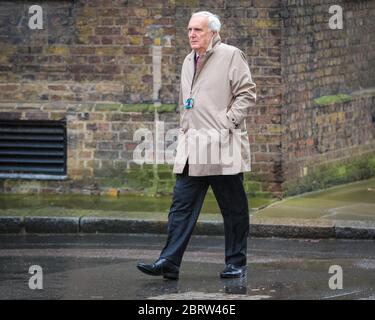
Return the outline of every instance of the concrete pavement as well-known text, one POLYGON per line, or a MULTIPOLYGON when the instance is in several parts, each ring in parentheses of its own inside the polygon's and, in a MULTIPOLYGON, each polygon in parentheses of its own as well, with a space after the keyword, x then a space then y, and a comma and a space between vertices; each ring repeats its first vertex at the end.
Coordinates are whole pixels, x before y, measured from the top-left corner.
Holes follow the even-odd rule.
MULTIPOLYGON (((375 178, 369 180, 357 182, 282 200, 273 203, 265 208, 253 209, 250 218, 250 236, 257 237, 313 238, 364 239, 375 239, 375 178)), ((24 209, 8 207, 0 209, 0 233, 139 233, 166 234, 167 212, 154 212, 130 211, 111 210, 95 209, 95 203, 92 209, 78 210, 71 208, 58 215, 54 214, 55 208, 38 208, 34 211, 43 213, 31 216, 23 215, 24 209)), ((202 213, 195 230, 195 235, 223 235, 222 217, 213 206, 214 213, 202 213)), ((252 202, 250 196, 250 207, 252 202)))

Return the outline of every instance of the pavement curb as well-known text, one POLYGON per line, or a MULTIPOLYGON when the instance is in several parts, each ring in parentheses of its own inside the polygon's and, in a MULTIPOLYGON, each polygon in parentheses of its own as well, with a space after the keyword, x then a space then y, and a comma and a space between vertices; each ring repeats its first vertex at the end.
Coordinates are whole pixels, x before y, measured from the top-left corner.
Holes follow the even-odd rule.
POLYGON ((18 233, 22 232, 23 228, 23 217, 0 217, 0 234, 5 233, 18 233))
MULTIPOLYGON (((166 234, 167 230, 167 221, 145 220, 122 218, 92 217, 0 217, 0 234, 35 233, 135 233, 166 234)), ((250 231, 250 237, 268 237, 291 238, 325 239, 329 238, 344 239, 375 239, 375 222, 367 221, 351 221, 288 219, 267 219, 251 218, 250 231)), ((218 221, 198 221, 193 234, 198 235, 218 236, 224 234, 224 230, 223 223, 218 221)))
POLYGON ((369 221, 349 221, 335 221, 335 233, 337 238, 346 239, 375 239, 375 222, 369 221))
POLYGON ((150 233, 161 234, 166 232, 166 223, 162 221, 146 220, 142 220, 118 218, 109 218, 87 217, 83 217, 80 221, 80 231, 83 233, 150 233))
MULTIPOLYGON (((24 232, 27 233, 75 233, 79 232, 79 217, 25 217, 23 224, 24 232)), ((0 223, 1 225, 1 218, 0 223)))

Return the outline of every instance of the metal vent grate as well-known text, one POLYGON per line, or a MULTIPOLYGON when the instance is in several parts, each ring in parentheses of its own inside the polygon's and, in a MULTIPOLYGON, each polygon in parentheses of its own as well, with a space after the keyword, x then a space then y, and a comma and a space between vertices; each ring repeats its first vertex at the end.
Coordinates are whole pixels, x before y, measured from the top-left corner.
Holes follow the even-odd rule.
POLYGON ((65 178, 66 172, 66 149, 67 144, 66 133, 66 121, 38 121, 20 120, 18 121, 0 120, 0 177, 13 178, 29 178, 52 179, 60 179, 65 178))

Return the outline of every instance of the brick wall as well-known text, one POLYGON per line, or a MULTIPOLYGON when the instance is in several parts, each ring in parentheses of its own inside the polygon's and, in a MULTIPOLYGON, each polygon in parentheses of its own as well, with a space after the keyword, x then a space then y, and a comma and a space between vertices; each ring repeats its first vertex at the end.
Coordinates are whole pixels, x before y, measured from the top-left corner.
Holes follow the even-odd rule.
MULTIPOLYGON (((191 12, 202 9, 211 10, 221 16, 223 23, 222 41, 240 47, 247 55, 254 79, 260 89, 258 103, 248 118, 253 155, 254 173, 250 178, 258 180, 257 190, 270 191, 280 191, 278 180, 280 156, 281 112, 280 25, 278 1, 206 1, 203 9, 196 1, 46 1, 42 4, 45 20, 44 30, 30 30, 27 26, 28 4, 20 1, 1 3, 1 14, 0 41, 4 49, 0 62, 0 117, 18 119, 49 119, 68 118, 68 171, 71 178, 78 179, 83 176, 110 175, 113 170, 103 170, 112 167, 129 168, 132 152, 135 146, 131 141, 132 134, 138 127, 153 125, 153 113, 127 113, 126 107, 121 107, 121 115, 105 109, 98 113, 95 106, 100 102, 111 103, 151 103, 158 100, 163 104, 176 103, 180 68, 184 57, 190 51, 187 40, 186 28, 191 12), (155 83, 153 66, 155 47, 161 47, 161 82, 155 96, 155 83), (88 113, 87 118, 81 118, 84 112, 88 113)), ((177 125, 175 112, 164 116, 170 126, 177 125)))
POLYGON ((158 1, 146 0, 142 6, 142 1, 83 1, 68 1, 43 1, 44 30, 30 30, 28 26, 28 9, 31 4, 20 1, 2 1, 0 16, 0 42, 3 47, 0 72, 0 82, 13 84, 3 89, 0 96, 0 101, 7 100, 24 102, 51 101, 118 101, 127 103, 137 101, 153 101, 152 90, 152 45, 162 46, 163 62, 163 78, 160 94, 157 99, 165 103, 174 102, 176 94, 174 88, 175 71, 174 26, 172 11, 168 1, 158 1))
POLYGON ((283 20, 282 37, 282 70, 284 94, 283 99, 283 159, 284 189, 293 181, 305 177, 315 170, 322 164, 329 162, 338 162, 368 153, 373 153, 375 148, 375 138, 373 117, 375 109, 373 97, 374 92, 364 89, 375 87, 375 1, 309 0, 302 5, 299 1, 283 0, 281 10, 283 20), (339 5, 343 7, 344 26, 343 30, 330 30, 328 23, 330 16, 329 9, 330 5, 339 5), (331 95, 332 104, 320 105, 316 99, 331 95), (347 94, 349 102, 340 102, 339 94, 347 94))
MULTIPOLYGON (((184 57, 189 51, 186 28, 191 13, 198 10, 210 10, 220 15, 223 25, 221 35, 224 42, 237 46, 246 53, 257 88, 258 101, 247 119, 252 153, 253 172, 246 176, 246 191, 267 192, 280 196, 285 185, 317 164, 342 158, 346 150, 360 154, 373 152, 373 93, 357 94, 350 102, 323 107, 315 104, 314 99, 322 96, 346 93, 375 86, 374 53, 374 1, 272 0, 197 1, 112 0, 41 1, 44 12, 44 30, 32 30, 28 29, 28 1, 0 1, 0 119, 67 119, 68 133, 68 171, 70 180, 60 183, 61 189, 47 186, 39 190, 69 190, 77 187, 91 191, 113 186, 157 189, 156 184, 163 190, 170 190, 173 177, 168 166, 151 167, 145 170, 132 164, 132 153, 136 145, 132 140, 134 131, 143 127, 153 130, 155 118, 153 102, 161 103, 163 111, 158 117, 168 122, 169 128, 177 127, 178 117, 174 110, 177 100, 180 68, 184 57), (343 30, 328 30, 328 8, 330 3, 343 5, 345 18, 343 30), (136 175, 142 177, 142 183, 137 184, 136 175)), ((3 191, 18 190, 16 181, 2 181, 3 191)))

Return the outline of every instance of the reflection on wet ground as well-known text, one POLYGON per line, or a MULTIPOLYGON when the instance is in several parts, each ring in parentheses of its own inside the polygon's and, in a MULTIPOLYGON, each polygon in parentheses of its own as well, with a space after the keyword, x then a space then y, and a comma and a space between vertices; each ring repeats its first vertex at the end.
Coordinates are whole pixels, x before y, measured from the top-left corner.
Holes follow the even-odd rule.
POLYGON ((136 262, 140 260, 150 262, 156 259, 165 240, 164 236, 138 235, 46 235, 40 236, 23 235, 8 236, 2 235, 0 239, 0 299, 151 299, 155 300, 174 299, 214 299, 237 300, 278 299, 375 299, 375 260, 374 241, 253 239, 249 239, 248 272, 247 277, 239 279, 220 279, 219 274, 223 267, 223 251, 224 239, 220 237, 193 237, 180 270, 180 280, 172 281, 144 275, 135 268, 136 262), (28 283, 31 276, 28 272, 30 265, 40 265, 43 270, 43 290, 29 290, 28 283), (332 290, 329 286, 329 268, 333 265, 340 265, 343 271, 343 290, 332 290))

